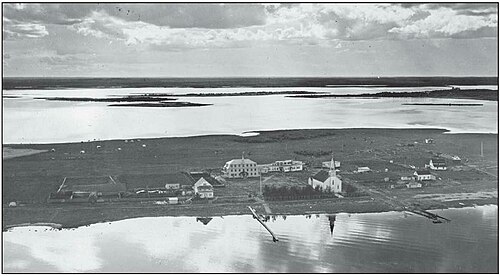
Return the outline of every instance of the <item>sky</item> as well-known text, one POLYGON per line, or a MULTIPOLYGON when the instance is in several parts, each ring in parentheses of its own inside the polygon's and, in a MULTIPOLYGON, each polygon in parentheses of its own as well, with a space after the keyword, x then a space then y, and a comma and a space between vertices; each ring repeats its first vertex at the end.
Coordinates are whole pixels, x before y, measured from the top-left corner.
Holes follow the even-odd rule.
POLYGON ((280 77, 303 76, 307 77, 386 76, 498 76, 498 7, 496 3, 426 4, 319 3, 315 4, 136 4, 132 3, 84 4, 25 4, 3 3, 3 73, 5 77, 280 77))

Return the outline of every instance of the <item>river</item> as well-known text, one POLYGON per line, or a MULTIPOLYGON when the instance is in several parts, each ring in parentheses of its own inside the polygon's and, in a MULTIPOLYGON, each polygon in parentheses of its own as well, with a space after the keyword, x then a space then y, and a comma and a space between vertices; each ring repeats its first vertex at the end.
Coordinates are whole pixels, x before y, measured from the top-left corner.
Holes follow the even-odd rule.
POLYGON ((425 218, 400 212, 357 214, 338 213, 334 215, 278 216, 266 223, 281 240, 275 244, 267 231, 249 215, 217 217, 209 219, 198 219, 194 217, 146 217, 91 225, 74 229, 54 230, 44 227, 18 227, 3 233, 4 250, 3 259, 3 272, 330 272, 347 272, 368 273, 382 272, 403 273, 420 272, 464 273, 498 272, 498 205, 456 209, 434 210, 440 215, 452 220, 448 223, 435 224, 425 218))
MULTIPOLYGON (((273 91, 309 91, 336 94, 348 94, 375 93, 383 91, 403 92, 448 89, 450 87, 405 87, 401 88, 359 87, 323 87, 319 88, 288 87, 284 88, 129 88, 95 89, 29 90, 6 90, 3 95, 20 98, 3 98, 3 143, 41 143, 74 142, 93 140, 190 136, 212 134, 240 134, 246 131, 286 129, 317 128, 444 128, 456 133, 498 133, 497 102, 473 100, 406 98, 380 98, 376 99, 346 98, 318 98, 314 99, 292 98, 281 95, 225 97, 177 97, 179 101, 214 104, 210 106, 173 108, 143 107, 109 107, 104 102, 72 102, 39 100, 34 97, 98 97, 119 96, 148 93, 170 93, 174 94, 273 91), (483 106, 425 106, 403 105, 404 103, 481 104, 483 106)), ((470 88, 485 88, 479 86, 470 88)))

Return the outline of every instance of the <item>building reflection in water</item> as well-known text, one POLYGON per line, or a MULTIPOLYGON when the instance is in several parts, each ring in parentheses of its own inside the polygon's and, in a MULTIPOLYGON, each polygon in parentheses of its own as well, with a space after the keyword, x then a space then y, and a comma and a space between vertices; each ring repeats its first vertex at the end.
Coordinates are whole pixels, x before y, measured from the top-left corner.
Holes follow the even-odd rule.
POLYGON ((196 219, 197 223, 198 221, 204 223, 202 224, 206 225, 213 219, 210 217, 197 217, 196 219))
POLYGON ((328 217, 330 228, 330 232, 332 236, 333 234, 334 224, 336 219, 336 215, 329 215, 326 217, 328 217))

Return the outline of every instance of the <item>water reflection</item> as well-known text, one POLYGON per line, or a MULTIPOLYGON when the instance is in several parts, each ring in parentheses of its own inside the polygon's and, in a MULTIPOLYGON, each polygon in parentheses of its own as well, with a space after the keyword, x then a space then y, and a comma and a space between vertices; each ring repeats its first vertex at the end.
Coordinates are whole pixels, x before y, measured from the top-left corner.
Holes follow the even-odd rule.
POLYGON ((207 225, 212 219, 211 217, 198 217, 197 216, 196 221, 199 222, 203 223, 203 225, 207 225))
POLYGON ((334 223, 335 225, 336 216, 337 215, 329 215, 327 216, 329 221, 330 231, 330 232, 333 237, 334 223))
POLYGON ((416 216, 405 217, 399 212, 368 214, 347 214, 292 216, 281 217, 271 216, 268 226, 279 236, 281 242, 273 243, 266 230, 250 216, 202 217, 174 217, 140 218, 92 225, 71 230, 54 231, 43 227, 19 227, 4 233, 4 272, 228 272, 432 272, 496 272, 498 261, 497 240, 498 206, 484 206, 484 207, 443 210, 440 214, 451 219, 451 223, 435 224, 416 216))

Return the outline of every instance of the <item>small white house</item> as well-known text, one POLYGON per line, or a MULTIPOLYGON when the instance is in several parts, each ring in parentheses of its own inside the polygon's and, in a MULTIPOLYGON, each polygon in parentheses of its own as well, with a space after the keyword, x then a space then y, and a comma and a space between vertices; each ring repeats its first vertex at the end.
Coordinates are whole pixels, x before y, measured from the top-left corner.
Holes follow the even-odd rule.
POLYGON ((202 177, 194 184, 194 192, 200 196, 200 198, 212 198, 214 197, 214 193, 213 186, 206 180, 202 177))
POLYGON ((423 187, 422 186, 422 184, 421 183, 412 181, 412 182, 406 184, 406 187, 410 189, 419 188, 423 187))
POLYGON ((180 183, 167 183, 166 185, 165 183, 165 188, 168 190, 176 190, 180 189, 180 183))
POLYGON ((177 204, 179 203, 179 199, 176 197, 171 197, 173 198, 168 198, 168 203, 171 204, 177 204))
POLYGON ((454 164, 460 164, 461 162, 461 158, 459 156, 455 155, 456 156, 452 156, 452 160, 454 164))
POLYGON ((428 170, 418 170, 414 172, 414 176, 415 175, 417 181, 426 181, 435 180, 436 178, 435 176, 431 174, 428 170))
POLYGON ((357 170, 358 173, 368 172, 372 170, 368 167, 358 167, 357 170))

